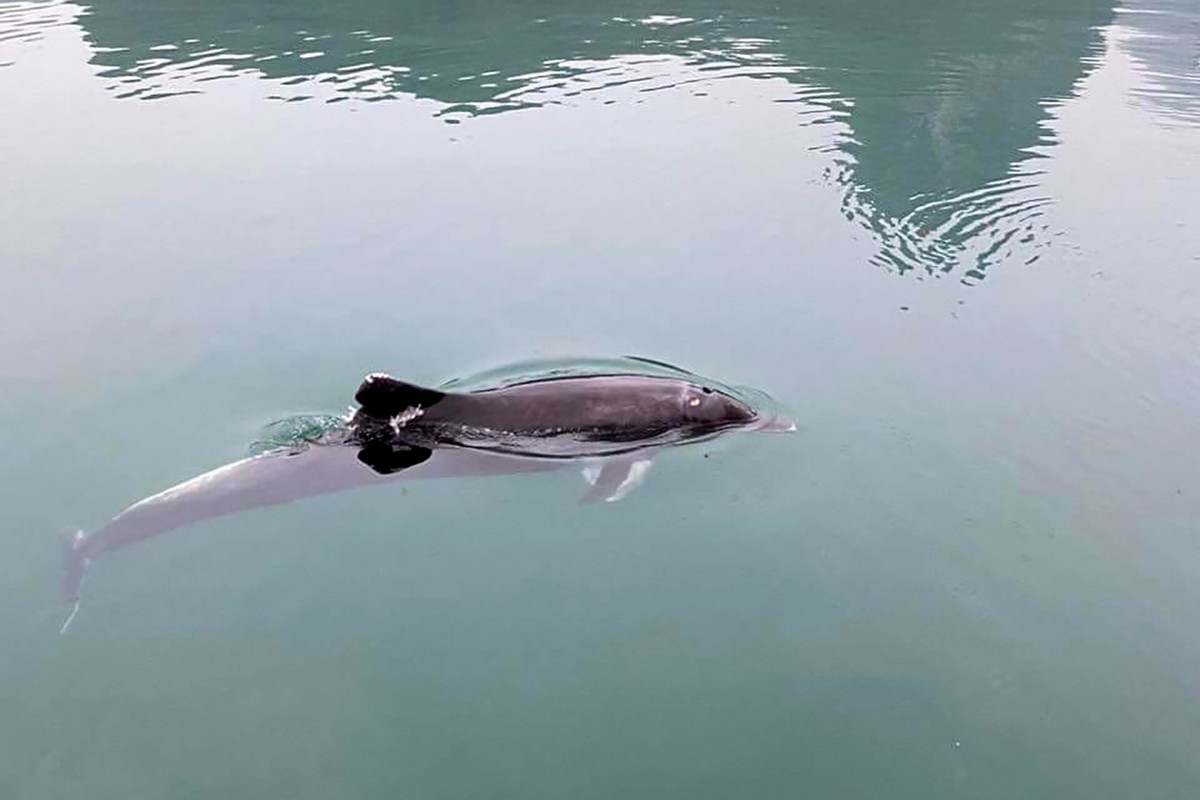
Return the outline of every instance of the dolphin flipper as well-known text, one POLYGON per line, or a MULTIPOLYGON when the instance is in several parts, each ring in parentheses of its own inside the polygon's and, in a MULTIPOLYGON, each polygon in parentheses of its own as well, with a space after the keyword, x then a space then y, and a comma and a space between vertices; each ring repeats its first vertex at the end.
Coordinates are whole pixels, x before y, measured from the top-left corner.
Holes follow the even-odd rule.
POLYGON ((592 486, 580 500, 584 503, 592 503, 600 501, 615 502, 623 498, 642 483, 653 461, 640 453, 640 457, 636 456, 615 457, 607 460, 598 468, 594 466, 584 467, 584 477, 592 486))

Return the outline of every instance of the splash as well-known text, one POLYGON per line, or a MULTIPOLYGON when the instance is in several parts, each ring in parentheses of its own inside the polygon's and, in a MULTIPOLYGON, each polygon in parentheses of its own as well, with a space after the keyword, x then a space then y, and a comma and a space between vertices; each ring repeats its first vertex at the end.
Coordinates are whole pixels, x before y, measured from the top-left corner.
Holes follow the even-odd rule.
POLYGON ((304 449, 313 444, 322 443, 329 443, 331 439, 336 439, 347 430, 347 417, 327 414, 301 414, 287 417, 271 422, 262 429, 258 438, 249 447, 250 452, 255 455, 283 449, 304 449))

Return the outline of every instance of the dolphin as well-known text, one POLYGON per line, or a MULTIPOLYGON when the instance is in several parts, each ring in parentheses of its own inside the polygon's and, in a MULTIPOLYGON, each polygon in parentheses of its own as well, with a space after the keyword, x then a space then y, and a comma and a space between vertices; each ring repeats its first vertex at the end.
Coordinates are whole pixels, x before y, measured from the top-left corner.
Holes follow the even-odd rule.
POLYGON ((696 381, 658 376, 621 374, 542 378, 468 393, 447 393, 406 383, 380 372, 365 377, 354 397, 360 406, 353 419, 356 439, 365 446, 364 461, 380 471, 398 470, 424 459, 436 447, 455 446, 543 458, 572 458, 608 456, 713 437, 723 431, 760 422, 759 414, 743 401, 722 390, 696 381))
POLYGON ((764 415, 728 392, 697 379, 625 374, 541 378, 477 391, 453 393, 410 384, 376 372, 364 378, 355 396, 359 406, 343 425, 297 446, 279 448, 223 465, 134 503, 93 534, 76 533, 63 539, 65 568, 60 591, 72 610, 62 628, 64 632, 78 611, 84 569, 102 554, 198 522, 256 508, 286 504, 303 498, 403 479, 499 475, 551 471, 580 462, 590 487, 582 501, 617 501, 643 481, 655 453, 662 448, 707 440, 732 430, 787 431, 796 427, 785 419, 764 415))

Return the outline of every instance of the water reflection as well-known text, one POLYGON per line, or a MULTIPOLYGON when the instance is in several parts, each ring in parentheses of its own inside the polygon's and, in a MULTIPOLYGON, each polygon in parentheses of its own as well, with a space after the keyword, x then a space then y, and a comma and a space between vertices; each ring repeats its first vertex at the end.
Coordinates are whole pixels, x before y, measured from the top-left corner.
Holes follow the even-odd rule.
POLYGON ((1192 0, 1131 0, 1122 7, 1120 20, 1126 35, 1122 36, 1125 49, 1141 65, 1145 83, 1135 91, 1138 98, 1150 104, 1160 116, 1174 121, 1195 124, 1200 122, 1200 5, 1192 0))
POLYGON ((969 281, 982 278, 988 267, 1005 260, 1034 261, 1051 236, 1040 219, 1046 199, 1037 189, 1037 158, 1054 139, 1045 122, 1092 65, 1102 44, 1100 28, 1112 20, 1112 3, 1099 0, 994 3, 929 0, 900 12, 883 2, 738 3, 697 2, 606 4, 602 12, 583 4, 454 2, 353 0, 333 6, 311 2, 290 3, 285 10, 265 2, 195 4, 138 0, 98 0, 82 18, 99 71, 117 97, 151 99, 206 91, 212 83, 252 74, 270 82, 269 96, 287 101, 370 102, 413 96, 437 102, 435 112, 452 124, 480 115, 552 105, 628 102, 660 89, 702 94, 713 81, 741 78, 777 78, 777 102, 794 103, 800 124, 830 124, 833 164, 826 176, 843 188, 845 217, 869 229, 881 244, 875 263, 898 272, 953 273, 969 281))
MULTIPOLYGON (((37 41, 43 37, 46 30, 69 22, 55 5, 33 0, 22 0, 18 2, 0 2, 0 48, 23 42, 37 41)), ((12 66, 13 62, 5 58, 0 50, 0 67, 12 66)))

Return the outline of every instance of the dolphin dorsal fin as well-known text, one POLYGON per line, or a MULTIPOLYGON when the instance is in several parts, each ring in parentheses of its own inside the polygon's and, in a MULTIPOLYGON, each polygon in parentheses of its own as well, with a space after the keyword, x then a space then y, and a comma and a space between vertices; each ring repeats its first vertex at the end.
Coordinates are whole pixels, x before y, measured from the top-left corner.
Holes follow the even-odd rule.
POLYGON ((446 395, 439 391, 418 386, 401 381, 382 373, 373 373, 364 379, 357 390, 355 398, 365 414, 379 418, 388 418, 396 416, 415 407, 429 408, 443 399, 446 395))

